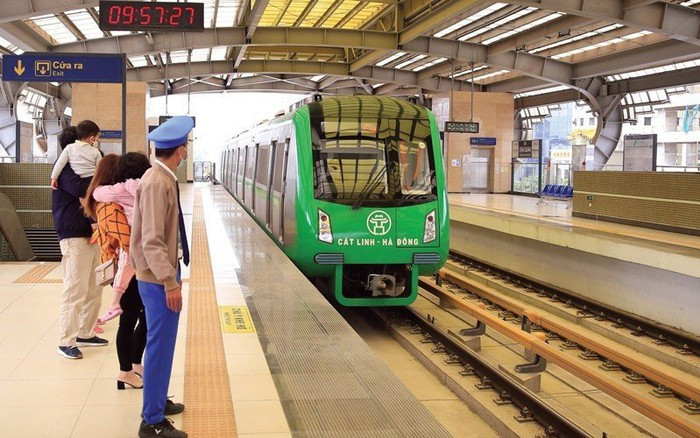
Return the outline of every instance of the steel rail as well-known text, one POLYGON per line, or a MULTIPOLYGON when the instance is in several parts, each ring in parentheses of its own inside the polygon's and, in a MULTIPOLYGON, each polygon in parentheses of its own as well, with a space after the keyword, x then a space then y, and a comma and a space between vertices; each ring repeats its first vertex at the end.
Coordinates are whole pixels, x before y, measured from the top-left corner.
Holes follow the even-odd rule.
POLYGON ((683 415, 678 411, 658 403, 652 403, 643 395, 636 391, 629 388, 626 384, 606 375, 597 369, 583 364, 558 348, 548 343, 540 337, 527 332, 518 327, 495 316, 485 309, 473 303, 467 302, 450 292, 445 291, 439 286, 421 280, 421 287, 440 299, 442 303, 446 303, 462 311, 513 340, 532 352, 556 364, 563 369, 573 374, 670 430, 684 437, 695 437, 700 436, 700 424, 683 415))
POLYGON ((690 353, 700 355, 700 339, 671 328, 657 325, 652 322, 618 310, 613 309, 602 304, 585 298, 579 295, 545 285, 515 273, 501 269, 450 249, 450 257, 459 262, 468 264, 487 271, 514 284, 540 292, 544 292, 551 297, 557 297, 559 301, 565 302, 583 312, 595 317, 599 320, 606 320, 618 326, 623 326, 633 331, 635 335, 644 335, 661 342, 667 342, 671 345, 682 350, 686 354, 690 353))
POLYGON ((486 361, 476 353, 462 345, 450 335, 445 333, 433 324, 425 320, 422 314, 409 306, 404 310, 410 314, 408 319, 417 324, 422 330, 444 346, 449 352, 457 355, 462 363, 470 366, 478 377, 487 378, 490 383, 499 394, 507 394, 511 402, 521 409, 521 415, 530 416, 543 426, 548 436, 585 437, 594 436, 585 431, 548 405, 534 393, 486 361))
POLYGON ((647 357, 629 347, 620 344, 594 332, 558 317, 550 315, 539 309, 526 305, 511 298, 499 296, 484 286, 443 269, 439 272, 443 278, 480 296, 499 306, 520 316, 525 316, 530 322, 538 325, 545 329, 586 348, 628 369, 636 372, 657 384, 664 385, 679 394, 694 400, 700 400, 700 378, 669 366, 659 360, 647 357))

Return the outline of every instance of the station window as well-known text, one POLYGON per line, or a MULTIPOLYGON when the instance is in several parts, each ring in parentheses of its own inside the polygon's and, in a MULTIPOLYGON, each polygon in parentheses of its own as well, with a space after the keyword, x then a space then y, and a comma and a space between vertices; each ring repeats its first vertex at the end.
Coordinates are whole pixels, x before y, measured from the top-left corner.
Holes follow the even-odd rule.
POLYGON ((590 117, 589 120, 589 126, 594 126, 595 124, 595 119, 594 117, 590 117))
POLYGON ((652 122, 652 117, 644 117, 644 125, 647 126, 651 126, 652 122))

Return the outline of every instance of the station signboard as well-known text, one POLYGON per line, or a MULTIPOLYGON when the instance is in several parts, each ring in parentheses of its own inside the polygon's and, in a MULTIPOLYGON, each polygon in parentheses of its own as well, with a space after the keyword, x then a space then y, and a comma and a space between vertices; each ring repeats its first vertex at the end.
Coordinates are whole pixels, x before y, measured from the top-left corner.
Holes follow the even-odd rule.
POLYGON ((446 121, 444 132, 464 133, 468 133, 475 134, 479 133, 479 122, 464 122, 450 121, 446 121))
POLYGON ((4 55, 2 61, 2 71, 3 81, 42 82, 84 82, 107 83, 122 83, 124 79, 125 56, 120 54, 108 55, 28 52, 21 55, 4 55))
POLYGON ((624 147, 623 154, 623 171, 656 171, 657 147, 657 134, 629 134, 624 136, 623 143, 624 147))
POLYGON ((513 149, 512 151, 514 159, 533 158, 539 158, 540 152, 541 140, 527 140, 523 141, 513 141, 513 149))
POLYGON ((475 146, 495 146, 497 143, 497 139, 494 137, 470 137, 470 145, 475 146))

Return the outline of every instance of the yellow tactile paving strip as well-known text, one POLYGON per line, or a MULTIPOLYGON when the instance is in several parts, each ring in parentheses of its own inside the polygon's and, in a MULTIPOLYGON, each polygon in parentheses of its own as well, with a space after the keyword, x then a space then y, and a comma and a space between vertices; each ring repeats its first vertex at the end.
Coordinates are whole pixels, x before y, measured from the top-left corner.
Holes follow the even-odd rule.
POLYGON ((185 377, 184 402, 187 407, 183 417, 183 428, 190 437, 237 437, 233 406, 222 336, 212 268, 209 251, 200 190, 197 189, 195 194, 192 225, 192 262, 190 276, 187 337, 185 365, 185 377))
POLYGON ((42 263, 31 268, 24 274, 16 279, 13 283, 19 284, 26 283, 60 283, 63 281, 60 279, 46 279, 45 277, 58 266, 54 263, 42 263))

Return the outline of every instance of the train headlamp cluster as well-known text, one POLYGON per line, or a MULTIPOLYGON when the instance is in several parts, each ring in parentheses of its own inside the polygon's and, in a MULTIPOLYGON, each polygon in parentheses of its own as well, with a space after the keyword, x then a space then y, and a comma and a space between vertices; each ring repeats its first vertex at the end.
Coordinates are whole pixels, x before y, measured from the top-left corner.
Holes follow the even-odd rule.
POLYGON ((324 212, 322 210, 318 210, 318 222, 319 232, 318 236, 319 240, 328 243, 333 243, 333 239, 330 220, 329 216, 324 212))
POLYGON ((427 214, 425 221, 424 230, 423 243, 428 243, 434 241, 436 238, 436 214, 435 210, 434 210, 427 214))

